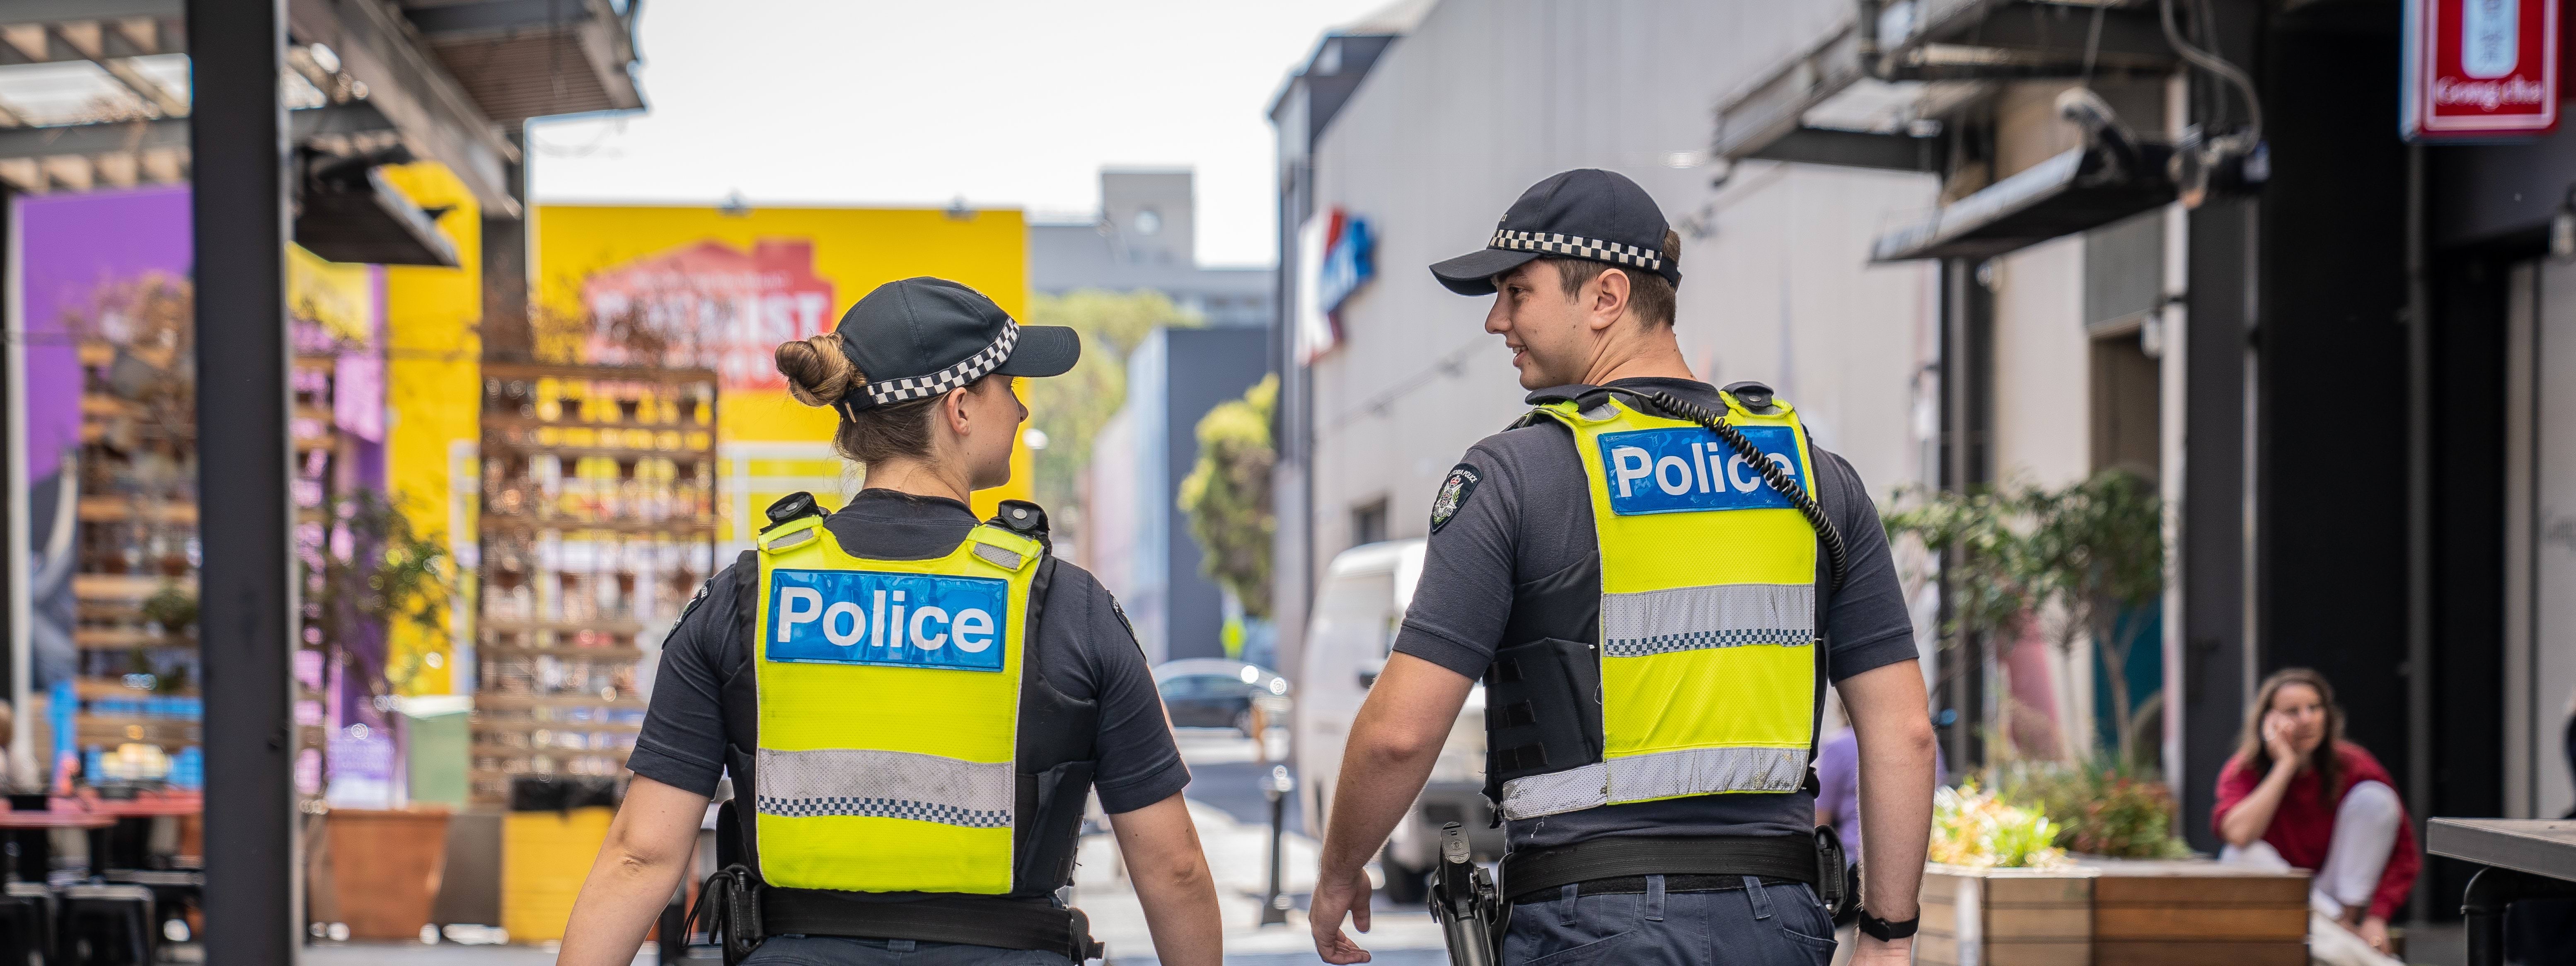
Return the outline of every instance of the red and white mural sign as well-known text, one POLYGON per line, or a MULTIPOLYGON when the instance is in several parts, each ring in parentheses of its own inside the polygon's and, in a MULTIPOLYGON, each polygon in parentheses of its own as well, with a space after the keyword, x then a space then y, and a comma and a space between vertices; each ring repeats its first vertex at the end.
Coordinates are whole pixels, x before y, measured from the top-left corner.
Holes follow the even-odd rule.
POLYGON ((2557 125, 2559 112, 2560 0, 2407 0, 2402 131, 2409 140, 2493 140, 2549 134, 2557 125))
POLYGON ((725 389, 777 389, 783 385, 773 361, 777 344, 818 334, 833 326, 833 283, 815 275, 813 242, 802 238, 762 238, 749 253, 720 241, 703 241, 625 263, 589 277, 582 286, 583 303, 595 321, 586 355, 593 363, 699 365, 717 369, 725 389), (638 340, 620 335, 627 330, 671 336, 659 359, 633 358, 638 340))

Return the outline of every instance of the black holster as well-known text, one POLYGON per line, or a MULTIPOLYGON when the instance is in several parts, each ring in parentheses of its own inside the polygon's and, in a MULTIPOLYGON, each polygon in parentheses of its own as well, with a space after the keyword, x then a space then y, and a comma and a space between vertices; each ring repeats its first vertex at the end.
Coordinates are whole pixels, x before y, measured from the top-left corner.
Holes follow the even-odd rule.
POLYGON ((1857 885, 1838 834, 1832 826, 1818 826, 1815 831, 1815 845, 1818 864, 1816 886, 1818 896, 1828 909, 1838 925, 1858 910, 1860 906, 1857 885))
POLYGON ((746 866, 734 864, 710 876, 704 883, 684 926, 690 933, 705 932, 710 943, 720 946, 724 966, 736 966, 748 957, 764 939, 758 889, 746 866))

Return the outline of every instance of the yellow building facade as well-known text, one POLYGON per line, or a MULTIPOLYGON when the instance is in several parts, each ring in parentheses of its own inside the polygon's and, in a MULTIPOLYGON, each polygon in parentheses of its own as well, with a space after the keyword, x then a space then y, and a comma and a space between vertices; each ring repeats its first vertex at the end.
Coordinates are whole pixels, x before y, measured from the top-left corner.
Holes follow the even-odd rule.
MULTIPOLYGON (((543 205, 532 212, 533 299, 543 317, 585 322, 561 330, 591 332, 617 320, 633 320, 698 339, 695 353, 719 369, 724 387, 718 401, 720 560, 744 548, 770 501, 802 489, 834 508, 861 477, 829 448, 837 416, 793 401, 780 386, 769 355, 777 343, 829 331, 846 308, 879 284, 925 274, 957 281, 983 292, 1016 318, 1027 303, 1026 224, 1020 211, 875 208, 770 208, 731 210, 699 207, 543 205)), ((1002 499, 1027 499, 1031 472, 1026 447, 1015 449, 1011 484, 976 495, 976 513, 989 516, 1002 499)))

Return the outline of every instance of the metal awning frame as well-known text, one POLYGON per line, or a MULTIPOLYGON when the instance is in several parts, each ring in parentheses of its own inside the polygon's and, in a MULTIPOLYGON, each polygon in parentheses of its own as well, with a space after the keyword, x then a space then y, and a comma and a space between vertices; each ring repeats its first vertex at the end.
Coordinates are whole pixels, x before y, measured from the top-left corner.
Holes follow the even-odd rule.
POLYGON ((1710 155, 1725 159, 1767 159, 1906 170, 1937 170, 1908 160, 1940 156, 1936 138, 1899 133, 1836 131, 1806 125, 1808 113, 1865 80, 1902 81, 1998 80, 2080 76, 2091 19, 2098 7, 2104 25, 2093 69, 2097 75, 2162 74, 2173 70, 2174 58, 2151 6, 2128 0, 2037 2, 2033 0, 1913 0, 1899 36, 1878 38, 1882 3, 1855 2, 1854 16, 1815 44, 1720 103, 1710 155))
POLYGON ((2071 148, 1943 207, 1921 221, 1889 231, 1874 242, 1871 261, 1875 263, 1941 258, 1989 258, 2113 222, 2175 201, 2179 191, 2165 173, 2165 161, 2174 149, 2162 143, 2141 143, 2139 171, 2118 171, 2100 147, 2071 148))
MULTIPOLYGON (((567 29, 586 52, 602 84, 621 100, 642 103, 629 69, 636 60, 630 17, 619 14, 609 0, 491 0, 406 11, 388 0, 287 0, 289 34, 297 44, 326 43, 339 58, 339 74, 365 92, 365 101, 421 158, 438 161, 461 179, 486 214, 517 218, 523 211, 512 185, 521 152, 428 48, 432 40, 546 29, 567 29)), ((0 65, 90 60, 136 96, 145 115, 137 121, 77 127, 114 127, 119 131, 32 127, 0 103, 0 175, 31 190, 90 187, 92 181, 177 180, 188 165, 184 117, 190 112, 185 98, 134 69, 127 58, 187 52, 184 0, 13 0, 0 6, 0 65), (32 152, 35 141, 112 142, 120 136, 168 150, 32 152)), ((292 67, 311 78, 311 64, 294 60, 292 67)))

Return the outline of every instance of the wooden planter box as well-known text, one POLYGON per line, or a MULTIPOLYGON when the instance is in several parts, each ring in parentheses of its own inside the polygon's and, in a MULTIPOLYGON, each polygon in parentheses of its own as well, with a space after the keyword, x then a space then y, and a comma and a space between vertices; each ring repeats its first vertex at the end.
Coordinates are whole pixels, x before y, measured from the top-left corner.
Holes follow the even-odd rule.
POLYGON ((1916 945, 1917 962, 1930 966, 2159 966, 2176 963, 2239 966, 2304 966, 2306 962, 2308 874, 2263 872, 2192 861, 2160 862, 2090 859, 2054 870, 1978 869, 1928 863, 1922 890, 1922 926, 1916 945))
POLYGON ((2273 872, 2222 866, 2206 861, 2147 861, 2088 859, 2083 864, 2099 873, 2094 883, 2094 965, 2099 966, 2145 966, 2172 963, 2255 966, 2307 966, 2309 874, 2305 871, 2273 872))
POLYGON ((1927 863, 1921 896, 1921 925, 1915 947, 1916 962, 1930 966, 2084 966, 2092 961, 2094 870, 2078 867, 2043 870, 2021 869, 1980 869, 1927 863))

